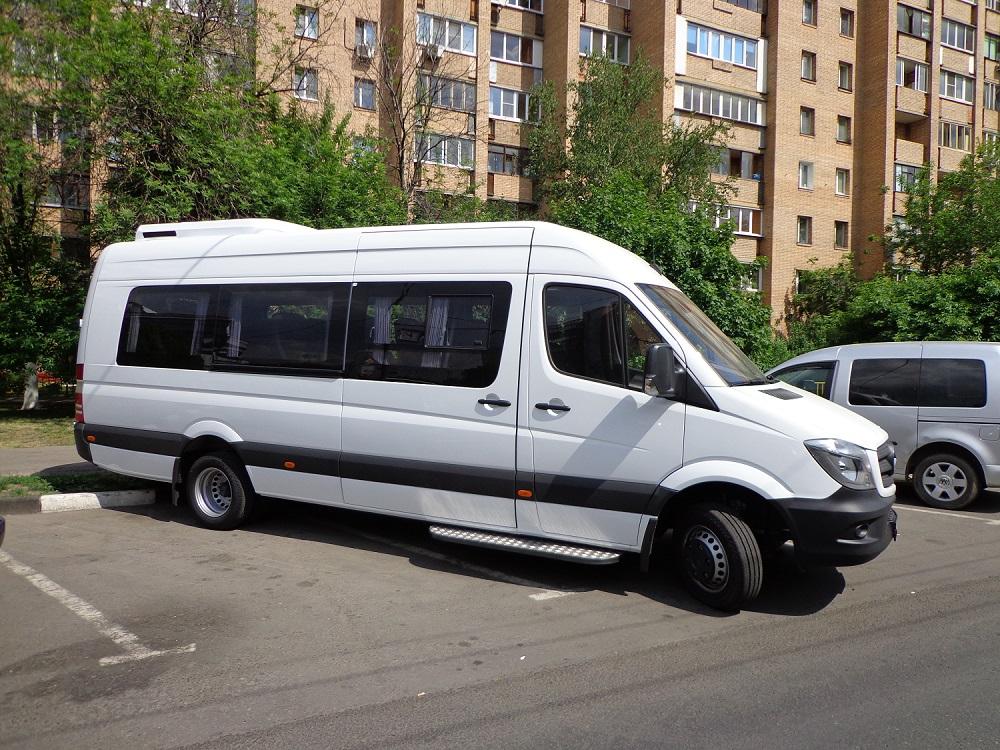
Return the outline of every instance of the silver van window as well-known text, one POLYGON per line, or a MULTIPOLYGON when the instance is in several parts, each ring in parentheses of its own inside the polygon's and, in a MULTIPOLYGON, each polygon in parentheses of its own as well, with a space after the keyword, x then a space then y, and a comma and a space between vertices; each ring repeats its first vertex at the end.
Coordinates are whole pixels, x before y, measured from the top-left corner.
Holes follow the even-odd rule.
POLYGON ((859 406, 917 406, 917 400, 920 370, 920 359, 884 358, 886 359, 861 359, 853 362, 850 379, 848 403, 859 406))

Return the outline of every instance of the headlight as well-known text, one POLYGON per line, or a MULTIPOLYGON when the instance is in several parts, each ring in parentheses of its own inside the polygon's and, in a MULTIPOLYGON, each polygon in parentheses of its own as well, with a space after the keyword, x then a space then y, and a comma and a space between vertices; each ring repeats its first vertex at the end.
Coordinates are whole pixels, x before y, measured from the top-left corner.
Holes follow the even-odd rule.
POLYGON ((805 446, 820 465, 831 477, 846 487, 853 489, 874 489, 875 486, 867 453, 863 448, 852 443, 836 439, 819 439, 805 441, 805 446))

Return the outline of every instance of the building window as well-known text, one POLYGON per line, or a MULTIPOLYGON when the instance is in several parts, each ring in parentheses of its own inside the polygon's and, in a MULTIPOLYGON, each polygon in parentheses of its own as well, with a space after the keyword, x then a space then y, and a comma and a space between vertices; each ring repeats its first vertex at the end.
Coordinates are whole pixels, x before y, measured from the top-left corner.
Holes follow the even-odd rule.
POLYGON ((988 130, 984 130, 983 135, 983 143, 1000 143, 1000 132, 988 130))
POLYGON ((687 52, 691 54, 732 63, 739 66, 753 69, 757 69, 757 41, 755 40, 705 27, 689 22, 687 29, 687 52))
POLYGON ((931 36, 930 28, 931 24, 931 18, 930 14, 901 4, 897 6, 897 22, 898 30, 903 33, 929 40, 931 36))
POLYGON ((847 248, 849 244, 849 223, 845 221, 835 221, 835 247, 840 248, 847 248))
POLYGON ((375 22, 368 20, 358 18, 355 24, 355 47, 365 47, 370 50, 374 50, 376 42, 376 31, 377 27, 375 22))
POLYGON ((536 67, 541 67, 542 63, 541 55, 542 47, 541 43, 529 38, 493 30, 491 34, 491 59, 536 67))
POLYGON ((842 115, 838 115, 837 120, 837 125, 836 140, 841 143, 851 143, 851 127, 852 123, 850 117, 842 115))
POLYGON ((761 210, 756 208, 737 206, 724 206, 720 208, 716 223, 718 227, 725 222, 730 222, 733 226, 733 233, 737 235, 757 237, 761 237, 761 210))
POLYGON ((493 4, 504 5, 521 9, 533 11, 539 13, 543 12, 543 4, 542 0, 491 0, 493 4))
POLYGON ((812 217, 806 216, 797 216, 797 244, 802 245, 812 245, 812 217))
POLYGON ((317 70, 310 68, 296 68, 294 72, 293 83, 294 97, 306 100, 318 100, 318 79, 317 70))
POLYGON ((54 177, 49 183, 46 194, 42 201, 42 205, 50 207, 59 207, 77 210, 85 210, 89 209, 90 188, 89 177, 84 175, 68 174, 62 174, 54 177))
POLYGON ((994 83, 986 82, 984 85, 984 107, 991 110, 1000 111, 1000 86, 994 83))
POLYGON ((416 35, 417 43, 421 45, 439 45, 451 51, 472 55, 476 54, 476 25, 455 20, 418 12, 416 35))
POLYGON ((815 111, 813 108, 805 107, 800 107, 800 135, 815 136, 815 111))
POLYGON ((802 13, 802 22, 807 25, 816 26, 817 10, 817 0, 803 0, 802 13))
POLYGON ((903 58, 897 58, 896 71, 896 85, 912 89, 926 93, 928 90, 928 73, 929 69, 927 64, 903 58))
POLYGON ((801 77, 803 80, 816 82, 816 56, 814 52, 802 51, 801 58, 801 77))
POLYGON ((895 172, 894 187, 897 192, 907 192, 911 186, 915 183, 920 167, 905 164, 895 163, 895 172))
POLYGON ((584 56, 605 56, 614 61, 625 65, 629 64, 629 57, 630 37, 628 36, 585 26, 580 26, 579 53, 584 56))
POLYGON ((836 194, 842 196, 847 196, 850 192, 850 170, 843 168, 836 168, 835 190, 836 194))
POLYGON ((939 146, 965 151, 971 151, 971 126, 942 121, 939 125, 939 146))
POLYGON ((488 148, 488 156, 487 169, 488 173, 518 176, 524 176, 526 171, 527 155, 526 149, 496 144, 490 144, 488 148))
POLYGON ((362 109, 371 110, 375 110, 375 84, 372 80, 356 78, 354 84, 354 106, 362 109))
POLYGON ((854 11, 844 8, 840 8, 840 34, 846 37, 854 38, 854 26, 855 20, 854 11))
POLYGON ((421 73, 418 78, 417 89, 418 102, 452 110, 472 113, 476 112, 476 89, 474 84, 470 84, 463 81, 445 78, 421 73))
POLYGON ((853 90, 853 65, 849 63, 841 61, 838 68, 838 86, 841 90, 848 91, 853 90))
POLYGON ((452 136, 445 136, 433 134, 422 134, 416 138, 416 159, 425 163, 471 169, 474 163, 474 140, 452 136))
POLYGON ((946 46, 958 49, 970 53, 974 52, 975 46, 975 29, 970 26, 945 18, 942 20, 941 35, 941 43, 946 46))
POLYGON ((736 6, 756 12, 762 13, 764 9, 764 0, 725 0, 723 1, 736 6))
POLYGON ((711 167, 711 172, 716 175, 738 177, 736 178, 761 180, 763 158, 762 154, 734 149, 722 148, 719 151, 719 161, 711 167))
POLYGON ((762 267, 753 263, 741 263, 742 269, 742 278, 741 289, 745 292, 760 292, 762 288, 763 278, 763 271, 762 267))
POLYGON ((301 37, 312 39, 318 38, 319 26, 319 12, 318 8, 314 8, 302 6, 297 6, 296 12, 295 35, 301 37))
POLYGON ((536 114, 533 110, 531 98, 528 93, 494 86, 490 86, 490 106, 489 110, 490 116, 520 121, 537 120, 536 114))
POLYGON ((764 106, 762 102, 754 98, 682 83, 677 108, 685 111, 689 111, 755 125, 763 125, 764 106))
POLYGON ((798 172, 798 187, 801 189, 812 190, 814 187, 814 164, 811 162, 800 161, 798 172))
POLYGON ((952 99, 972 104, 974 100, 974 80, 966 76, 946 70, 940 70, 940 95, 945 98, 952 99))
POLYGON ((1000 36, 988 33, 985 36, 985 45, 984 56, 990 60, 1000 62, 1000 36))

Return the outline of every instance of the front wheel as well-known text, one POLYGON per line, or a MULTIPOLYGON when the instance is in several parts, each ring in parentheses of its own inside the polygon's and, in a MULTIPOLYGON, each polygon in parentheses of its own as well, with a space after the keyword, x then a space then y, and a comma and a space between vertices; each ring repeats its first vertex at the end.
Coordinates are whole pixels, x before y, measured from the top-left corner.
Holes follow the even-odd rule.
POLYGON ((186 475, 186 490, 193 511, 203 525, 212 528, 227 530, 236 528, 249 517, 254 505, 254 494, 247 473, 236 459, 224 453, 213 453, 201 457, 194 461, 186 475))
POLYGON ((703 506, 688 512, 674 534, 674 545, 681 578, 686 589, 697 599, 715 608, 726 610, 735 610, 756 598, 761 590, 763 571, 760 547, 751 530, 742 519, 726 510, 703 506))
POLYGON ((934 454, 920 461, 914 469, 913 483, 916 493, 923 502, 935 508, 957 510, 965 507, 974 501, 980 493, 979 475, 973 466, 963 458, 948 454, 934 454))

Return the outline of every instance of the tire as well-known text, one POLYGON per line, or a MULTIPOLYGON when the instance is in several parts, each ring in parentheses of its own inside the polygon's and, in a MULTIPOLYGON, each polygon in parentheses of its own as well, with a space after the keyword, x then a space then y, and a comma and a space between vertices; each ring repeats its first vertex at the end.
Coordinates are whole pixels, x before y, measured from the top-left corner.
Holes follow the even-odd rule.
POLYGON ((688 512, 674 534, 674 548, 680 576, 685 587, 696 599, 715 608, 728 611, 737 610, 757 597, 762 585, 763 567, 760 547, 750 528, 738 517, 727 510, 702 505, 688 512))
POLYGON ((918 497, 926 504, 935 508, 955 510, 963 508, 976 500, 981 492, 981 484, 977 470, 968 460, 952 454, 940 453, 925 457, 915 467, 913 478, 913 487, 918 497))
POLYGON ((253 511, 256 499, 248 475, 237 459, 226 453, 211 453, 194 460, 185 477, 185 487, 192 510, 205 527, 223 530, 235 529, 245 521, 253 511))

